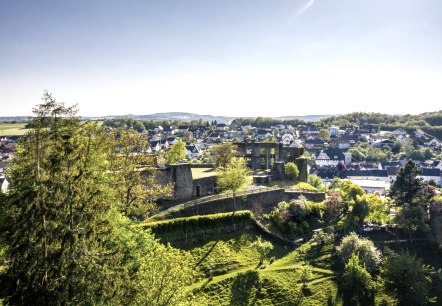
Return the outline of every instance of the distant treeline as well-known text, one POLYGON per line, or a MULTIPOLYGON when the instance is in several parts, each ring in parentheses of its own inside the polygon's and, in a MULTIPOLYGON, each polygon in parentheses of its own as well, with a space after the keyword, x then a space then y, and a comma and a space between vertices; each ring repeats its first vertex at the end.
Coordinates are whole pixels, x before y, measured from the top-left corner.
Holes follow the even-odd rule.
MULTIPOLYGON (((426 113, 418 115, 405 115, 403 116, 378 113, 371 113, 357 112, 324 118, 316 122, 309 122, 299 119, 288 119, 284 120, 267 117, 245 118, 238 118, 233 120, 231 124, 237 127, 248 125, 259 128, 269 128, 278 124, 289 125, 297 128, 310 125, 314 125, 320 128, 325 128, 329 126, 334 125, 344 128, 356 127, 363 128, 376 128, 386 130, 394 130, 400 128, 411 130, 421 129, 425 132, 438 138, 442 138, 442 111, 426 113)), ((144 130, 151 130, 159 126, 170 126, 177 128, 180 126, 203 126, 212 127, 217 124, 216 120, 213 121, 193 120, 189 122, 176 120, 163 120, 143 121, 130 118, 120 118, 116 119, 106 119, 102 126, 132 128, 140 132, 144 130)))

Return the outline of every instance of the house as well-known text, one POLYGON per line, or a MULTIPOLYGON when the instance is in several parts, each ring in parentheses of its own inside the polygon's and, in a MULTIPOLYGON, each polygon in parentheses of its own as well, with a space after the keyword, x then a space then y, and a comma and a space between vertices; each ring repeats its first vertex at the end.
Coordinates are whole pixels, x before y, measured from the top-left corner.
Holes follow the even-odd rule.
POLYGON ((171 126, 164 126, 162 131, 167 135, 173 135, 175 132, 174 128, 171 126))
POLYGON ((400 168, 399 166, 389 166, 385 167, 385 169, 387 172, 388 177, 390 181, 390 183, 395 180, 396 180, 397 174, 400 168))
POLYGON ((157 153, 155 152, 160 152, 162 148, 161 143, 160 145, 160 141, 151 141, 150 143, 150 147, 151 151, 157 153))
POLYGON ((327 143, 320 139, 319 138, 309 137, 304 143, 304 147, 307 149, 311 150, 316 149, 321 149, 327 146, 327 143))
POLYGON ((408 139, 408 135, 400 134, 400 135, 396 137, 396 141, 398 141, 402 143, 405 143, 408 139))
POLYGON ((370 170, 349 170, 343 171, 343 175, 347 178, 353 180, 376 180, 385 182, 386 184, 390 184, 390 179, 388 175, 386 170, 383 170, 374 169, 370 170))
POLYGON ((217 133, 213 132, 209 134, 207 138, 210 141, 214 142, 218 140, 219 138, 220 140, 220 135, 217 133))
POLYGON ((441 175, 441 170, 436 168, 421 168, 422 172, 416 177, 421 178, 426 182, 428 182, 431 180, 435 181, 436 185, 441 188, 442 184, 441 175))
POLYGON ((406 136, 407 134, 405 130, 403 129, 397 129, 393 131, 392 134, 396 135, 400 136, 398 135, 402 135, 406 136))
POLYGON ((219 123, 221 124, 217 124, 216 129, 218 131, 227 131, 229 128, 229 126, 223 123, 219 123))
POLYGON ((349 141, 345 140, 336 140, 332 141, 332 146, 337 149, 344 150, 345 150, 349 149, 351 145, 349 141))
POLYGON ((197 146, 193 145, 190 145, 186 146, 186 156, 193 157, 198 157, 202 154, 200 150, 199 150, 197 146))
POLYGON ((311 135, 317 135, 319 132, 317 128, 318 127, 312 126, 308 126, 301 129, 301 134, 306 136, 311 135))
POLYGON ((7 193, 9 189, 9 183, 5 177, 0 177, 0 189, 1 193, 7 193))
POLYGON ((276 124, 278 125, 271 126, 271 129, 279 130, 283 130, 286 129, 286 126, 282 124, 276 124))
POLYGON ((258 129, 256 134, 256 138, 259 140, 265 140, 263 139, 267 138, 273 137, 273 135, 270 131, 263 129, 258 129))
POLYGON ((438 140, 434 138, 435 139, 433 139, 429 142, 425 144, 428 146, 430 146, 436 148, 434 149, 438 149, 441 148, 441 144, 438 140))
POLYGON ((378 168, 379 170, 386 169, 388 167, 395 167, 397 168, 402 167, 403 164, 399 161, 383 161, 378 164, 378 168))
POLYGON ((173 145, 177 143, 179 139, 175 137, 169 137, 165 140, 167 141, 169 145, 173 145))
POLYGON ((329 148, 325 150, 323 150, 319 153, 318 154, 315 160, 315 162, 316 166, 320 168, 325 167, 337 167, 339 163, 340 163, 344 164, 346 159, 344 154, 339 150, 333 148, 329 148))
POLYGON ((329 132, 331 137, 337 137, 339 134, 339 127, 335 126, 330 126, 329 128, 328 126, 328 130, 329 132))
POLYGON ((183 133, 187 132, 190 128, 190 127, 186 125, 181 125, 183 126, 178 126, 178 127, 177 131, 182 134, 183 133))
POLYGON ((286 133, 282 135, 280 141, 283 145, 284 146, 288 146, 292 145, 295 141, 295 136, 292 134, 290 133, 286 133))
POLYGON ((359 139, 358 135, 346 133, 340 137, 340 140, 347 141, 349 142, 351 146, 355 145, 359 140, 359 139))
POLYGON ((384 181, 383 180, 365 179, 350 179, 350 181, 354 184, 359 186, 365 191, 370 194, 374 193, 378 193, 381 195, 385 196, 386 192, 386 189, 388 189, 390 185, 384 181))
POLYGON ((370 140, 370 144, 373 145, 377 143, 384 142, 382 141, 390 140, 390 137, 386 135, 371 135, 370 140))
POLYGON ((394 141, 390 140, 383 140, 383 141, 372 143, 372 146, 378 148, 380 148, 389 147, 390 149, 393 148, 394 144, 394 141))
POLYGON ((422 138, 425 134, 422 130, 418 129, 415 131, 414 130, 414 134, 416 138, 422 138))

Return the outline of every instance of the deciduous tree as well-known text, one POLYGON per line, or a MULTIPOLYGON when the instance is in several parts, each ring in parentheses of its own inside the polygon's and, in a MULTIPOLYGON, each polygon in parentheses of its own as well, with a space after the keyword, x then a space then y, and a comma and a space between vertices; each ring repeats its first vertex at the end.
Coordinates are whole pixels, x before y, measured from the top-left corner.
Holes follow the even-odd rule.
POLYGON ((217 173, 217 183, 221 190, 227 191, 231 191, 233 195, 234 212, 236 209, 236 192, 242 188, 246 186, 249 181, 248 178, 249 171, 243 158, 232 158, 225 168, 218 168, 217 173))

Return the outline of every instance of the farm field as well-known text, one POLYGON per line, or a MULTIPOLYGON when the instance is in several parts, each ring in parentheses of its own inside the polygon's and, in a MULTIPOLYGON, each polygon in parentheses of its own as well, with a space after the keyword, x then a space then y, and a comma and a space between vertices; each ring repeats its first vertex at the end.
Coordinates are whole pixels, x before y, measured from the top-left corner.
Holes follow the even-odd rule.
POLYGON ((29 130, 25 128, 26 123, 0 123, 0 136, 19 136, 23 135, 29 130))

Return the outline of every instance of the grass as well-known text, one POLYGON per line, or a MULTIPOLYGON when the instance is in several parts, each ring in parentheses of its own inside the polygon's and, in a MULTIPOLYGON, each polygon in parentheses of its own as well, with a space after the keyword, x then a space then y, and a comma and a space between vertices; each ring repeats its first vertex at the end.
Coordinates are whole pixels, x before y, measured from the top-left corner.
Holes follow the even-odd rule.
POLYGON ((268 184, 264 184, 264 186, 270 187, 287 188, 294 188, 307 190, 314 191, 319 191, 318 189, 307 183, 298 181, 297 182, 289 180, 278 180, 276 181, 272 181, 272 182, 268 184))
POLYGON ((29 130, 25 128, 26 124, 27 123, 0 123, 0 136, 19 136, 23 135, 29 131, 29 130))
MULTIPOLYGON (((338 292, 338 279, 342 266, 338 261, 335 255, 335 244, 327 244, 322 246, 306 243, 296 249, 274 242, 274 248, 267 258, 274 257, 274 261, 271 265, 267 259, 264 266, 259 265, 259 255, 252 244, 260 234, 254 229, 240 231, 226 235, 208 238, 187 244, 179 241, 172 243, 173 247, 180 249, 186 253, 197 274, 195 281, 188 289, 193 293, 192 305, 327 305, 330 300, 336 301, 336 305, 342 305, 338 292), (312 273, 305 288, 301 282, 301 270, 307 263, 312 267, 312 273)), ((388 305, 394 305, 392 297, 381 290, 376 294, 376 305, 385 300, 388 305)))
POLYGON ((193 180, 194 179, 198 179, 208 177, 217 175, 216 174, 216 170, 213 168, 191 168, 193 180))
POLYGON ((316 267, 312 262, 313 269, 309 284, 309 293, 303 292, 300 280, 300 272, 310 249, 307 243, 301 251, 275 243, 275 247, 269 257, 274 256, 276 260, 273 264, 266 266, 263 270, 259 263, 259 255, 251 245, 256 239, 258 232, 251 230, 242 232, 211 241, 198 243, 192 247, 181 247, 190 254, 196 269, 200 271, 200 279, 190 288, 193 292, 195 298, 194 305, 325 305, 329 296, 336 296, 337 287, 333 270, 316 267), (207 273, 209 266, 213 268, 213 279, 209 281, 207 273))

